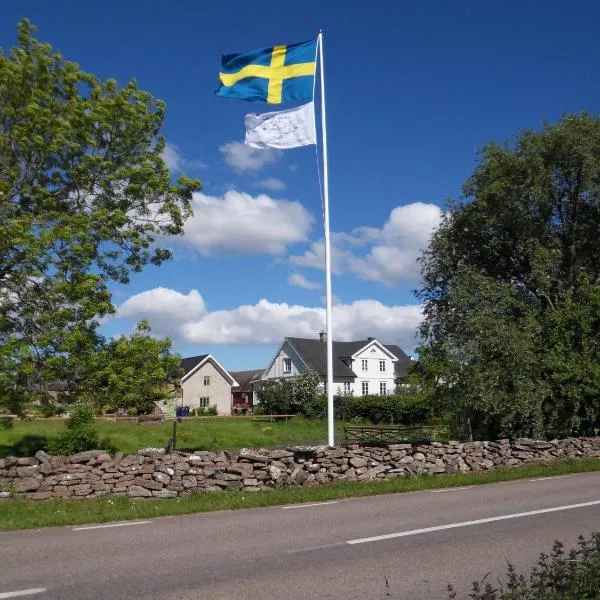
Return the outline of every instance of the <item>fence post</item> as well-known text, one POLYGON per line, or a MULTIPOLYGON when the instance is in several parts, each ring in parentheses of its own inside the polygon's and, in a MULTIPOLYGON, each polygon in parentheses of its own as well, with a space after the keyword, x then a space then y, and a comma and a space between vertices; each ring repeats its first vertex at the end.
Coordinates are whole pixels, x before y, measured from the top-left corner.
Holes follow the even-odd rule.
POLYGON ((174 420, 173 423, 172 443, 172 450, 174 451, 176 450, 176 446, 177 426, 177 420, 174 420))

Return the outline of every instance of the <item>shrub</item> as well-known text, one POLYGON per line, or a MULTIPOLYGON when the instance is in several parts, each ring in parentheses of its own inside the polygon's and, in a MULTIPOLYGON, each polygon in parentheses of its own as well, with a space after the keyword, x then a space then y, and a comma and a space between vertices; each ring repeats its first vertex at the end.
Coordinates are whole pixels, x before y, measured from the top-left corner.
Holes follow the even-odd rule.
POLYGON ((195 416, 217 416, 218 412, 217 411, 217 407, 216 405, 212 405, 206 408, 199 407, 195 409, 195 416))
MULTIPOLYGON (((598 598, 600 587, 600 533, 593 533, 589 539, 579 536, 578 546, 566 554, 564 546, 560 541, 555 541, 551 555, 541 554, 537 565, 531 572, 528 580, 523 574, 519 575, 509 562, 506 584, 499 583, 497 588, 489 582, 474 582, 469 598, 473 600, 578 600, 598 598)), ((457 595, 451 584, 448 588, 450 600, 456 599, 457 595)))
POLYGON ((94 422, 94 415, 91 406, 87 404, 82 404, 74 407, 66 424, 68 430, 48 440, 48 448, 51 454, 58 455, 69 455, 88 450, 98 449, 102 446, 94 422))

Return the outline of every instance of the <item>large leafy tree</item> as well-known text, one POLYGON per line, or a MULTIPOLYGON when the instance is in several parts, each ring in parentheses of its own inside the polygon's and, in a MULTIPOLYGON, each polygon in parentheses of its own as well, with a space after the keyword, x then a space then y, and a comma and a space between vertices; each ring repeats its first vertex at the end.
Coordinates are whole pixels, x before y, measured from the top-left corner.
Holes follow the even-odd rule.
POLYGON ((555 124, 545 124, 542 130, 521 132, 513 145, 489 144, 482 151, 478 165, 464 187, 464 200, 449 207, 421 260, 423 284, 419 294, 424 303, 423 343, 418 369, 432 384, 442 409, 454 412, 460 425, 477 437, 584 434, 593 432, 600 424, 600 119, 587 114, 566 116, 555 124))
POLYGON ((120 88, 114 80, 102 81, 32 37, 34 28, 25 20, 18 25, 19 44, 0 57, 0 403, 17 410, 26 394, 45 389, 45 382, 55 377, 65 380, 76 390, 90 359, 103 343, 96 332, 99 318, 114 311, 107 285, 111 280, 127 284, 131 271, 139 271, 147 264, 159 265, 171 255, 157 243, 166 236, 179 235, 190 212, 190 197, 201 184, 183 175, 174 182, 161 156, 166 141, 159 134, 165 116, 165 104, 137 86, 135 79, 120 88))
POLYGON ((150 336, 150 327, 147 321, 142 321, 133 334, 112 340, 95 355, 94 365, 86 382, 88 395, 97 412, 112 411, 121 408, 133 409, 139 414, 146 414, 154 411, 155 402, 178 394, 180 387, 180 379, 183 374, 180 356, 171 354, 171 342, 170 338, 156 339, 150 336))

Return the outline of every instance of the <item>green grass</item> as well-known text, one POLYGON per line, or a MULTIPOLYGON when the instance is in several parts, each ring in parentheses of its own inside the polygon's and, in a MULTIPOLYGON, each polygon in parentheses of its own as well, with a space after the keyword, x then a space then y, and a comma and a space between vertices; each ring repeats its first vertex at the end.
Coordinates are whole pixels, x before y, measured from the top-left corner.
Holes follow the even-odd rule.
POLYGON ((86 500, 54 500, 48 501, 0 500, 0 530, 10 530, 116 521, 215 511, 322 501, 376 495, 501 482, 534 477, 550 476, 600 470, 600 459, 584 459, 561 462, 549 465, 530 465, 515 469, 505 469, 479 474, 460 474, 444 476, 427 476, 407 479, 401 478, 383 481, 332 484, 328 486, 309 488, 296 488, 290 487, 253 493, 233 492, 194 494, 186 498, 141 500, 124 497, 108 497, 86 500))
MULTIPOLYGON (((177 449, 227 450, 236 451, 243 447, 277 447, 289 445, 326 443, 327 438, 327 420, 307 420, 300 417, 295 417, 286 422, 272 422, 255 420, 245 417, 185 419, 177 425, 177 449)), ((132 454, 145 447, 165 447, 172 433, 172 422, 139 425, 135 422, 127 421, 116 422, 98 419, 97 426, 101 439, 108 439, 112 447, 127 454, 132 454)), ((46 439, 64 430, 66 420, 56 419, 38 419, 33 421, 16 421, 11 429, 0 428, 0 458, 11 455, 20 456, 31 456, 44 445, 46 439)), ((336 423, 336 439, 343 438, 343 424, 336 423)))

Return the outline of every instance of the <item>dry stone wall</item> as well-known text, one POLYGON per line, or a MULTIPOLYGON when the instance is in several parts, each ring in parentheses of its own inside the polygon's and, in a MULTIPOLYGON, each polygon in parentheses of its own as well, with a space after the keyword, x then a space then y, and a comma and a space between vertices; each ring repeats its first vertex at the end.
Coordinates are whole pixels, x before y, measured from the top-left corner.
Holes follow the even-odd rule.
POLYGON ((335 448, 323 446, 265 450, 242 449, 238 455, 200 451, 191 454, 177 453, 166 454, 162 449, 143 449, 137 455, 123 456, 120 452, 113 456, 101 451, 87 451, 69 457, 51 456, 41 451, 33 457, 0 459, 0 498, 21 497, 36 500, 55 498, 83 499, 109 495, 123 495, 139 498, 169 498, 187 495, 195 491, 214 492, 237 490, 252 492, 289 485, 302 486, 324 485, 333 482, 374 480, 425 474, 441 474, 481 472, 500 467, 517 467, 527 463, 553 462, 566 459, 600 457, 600 437, 543 441, 519 439, 512 443, 508 441, 459 443, 432 443, 428 445, 395 444, 385 448, 352 446, 335 448))

